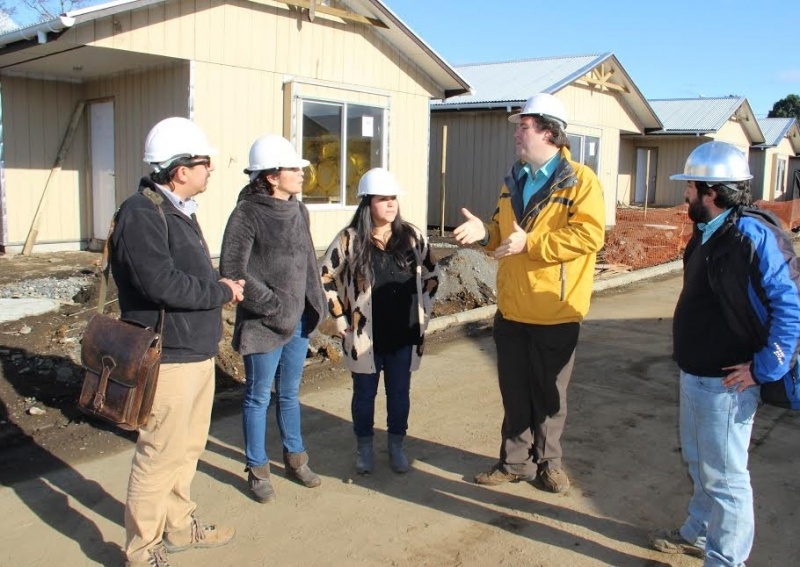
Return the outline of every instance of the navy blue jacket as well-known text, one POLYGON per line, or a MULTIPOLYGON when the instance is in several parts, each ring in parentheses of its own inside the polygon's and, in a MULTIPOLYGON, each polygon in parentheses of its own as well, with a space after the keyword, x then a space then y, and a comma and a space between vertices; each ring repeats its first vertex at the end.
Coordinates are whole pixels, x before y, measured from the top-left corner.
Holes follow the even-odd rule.
POLYGON ((221 306, 233 299, 231 288, 219 281, 220 277, 212 265, 208 248, 195 217, 187 218, 165 197, 161 206, 167 222, 169 236, 167 241, 167 229, 154 203, 142 194, 145 187, 160 192, 149 178, 142 178, 139 191, 124 201, 116 215, 116 226, 111 238, 111 271, 118 289, 122 318, 150 327, 156 327, 160 305, 165 306, 165 322, 163 332, 162 361, 166 363, 199 362, 216 356, 222 333, 221 306))
POLYGON ((752 375, 758 383, 780 380, 795 365, 800 339, 800 273, 792 244, 774 217, 768 212, 752 208, 738 207, 732 211, 724 223, 705 244, 701 244, 701 233, 697 228, 684 254, 684 286, 676 308, 673 326, 675 360, 683 371, 706 376, 724 376, 727 372, 721 368, 752 360, 752 375))

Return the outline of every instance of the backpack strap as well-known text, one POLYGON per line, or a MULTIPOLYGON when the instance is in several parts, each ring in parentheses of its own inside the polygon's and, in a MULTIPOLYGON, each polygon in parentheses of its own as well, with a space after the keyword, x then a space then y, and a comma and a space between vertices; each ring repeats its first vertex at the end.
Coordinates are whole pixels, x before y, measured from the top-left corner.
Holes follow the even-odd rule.
MULTIPOLYGON (((111 238, 116 227, 116 220, 120 210, 119 207, 114 214, 110 223, 107 237, 104 244, 101 265, 101 271, 102 275, 98 297, 97 314, 103 314, 108 288, 108 283, 111 261, 111 248, 110 246, 111 238)), ((155 206, 164 224, 167 234, 167 240, 169 233, 168 224, 162 208, 163 198, 158 192, 146 187, 142 192, 155 206)), ((165 310, 163 304, 159 310, 159 319, 155 330, 160 336, 162 333, 165 315, 165 310)))

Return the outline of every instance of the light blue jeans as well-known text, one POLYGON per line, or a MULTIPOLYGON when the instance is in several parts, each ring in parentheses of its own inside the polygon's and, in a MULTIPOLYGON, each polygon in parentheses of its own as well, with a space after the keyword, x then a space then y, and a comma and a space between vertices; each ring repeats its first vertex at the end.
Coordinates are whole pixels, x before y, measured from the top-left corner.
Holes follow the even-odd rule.
POLYGON ((299 390, 308 348, 309 339, 301 323, 288 343, 270 352, 245 355, 244 360, 246 379, 246 388, 243 406, 243 424, 245 443, 246 462, 249 467, 261 466, 269 462, 266 450, 267 412, 272 394, 272 386, 274 380, 276 397, 275 401, 277 422, 284 451, 290 453, 299 453, 305 450, 301 433, 301 421, 299 397, 299 390))
POLYGON ((694 485, 694 490, 688 508, 688 517, 680 529, 683 538, 706 550, 705 567, 741 567, 750 554, 754 538, 754 522, 753 495, 748 468, 748 451, 754 419, 759 399, 759 387, 751 387, 740 393, 724 387, 721 378, 702 377, 680 372, 680 434, 683 456, 694 485))

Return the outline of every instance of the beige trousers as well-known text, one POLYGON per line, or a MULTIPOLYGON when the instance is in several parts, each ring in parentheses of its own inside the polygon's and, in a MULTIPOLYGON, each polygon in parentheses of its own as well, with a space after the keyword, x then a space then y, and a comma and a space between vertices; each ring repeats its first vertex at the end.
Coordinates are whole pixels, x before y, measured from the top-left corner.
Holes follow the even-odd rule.
POLYGON ((161 364, 151 416, 146 426, 140 428, 130 474, 125 512, 126 545, 124 550, 130 562, 147 560, 149 550, 161 542, 163 533, 184 530, 191 524, 191 516, 197 506, 190 498, 190 488, 198 462, 207 442, 215 384, 215 360, 193 363, 161 364))

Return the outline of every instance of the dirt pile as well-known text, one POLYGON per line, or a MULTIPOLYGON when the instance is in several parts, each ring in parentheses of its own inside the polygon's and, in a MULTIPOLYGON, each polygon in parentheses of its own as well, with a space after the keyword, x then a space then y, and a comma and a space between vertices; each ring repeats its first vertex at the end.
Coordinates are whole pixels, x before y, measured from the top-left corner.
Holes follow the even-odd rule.
POLYGON ((439 261, 441 273, 440 278, 440 285, 433 304, 433 316, 437 317, 465 311, 496 303, 496 261, 485 253, 474 249, 460 249, 439 261))

